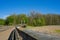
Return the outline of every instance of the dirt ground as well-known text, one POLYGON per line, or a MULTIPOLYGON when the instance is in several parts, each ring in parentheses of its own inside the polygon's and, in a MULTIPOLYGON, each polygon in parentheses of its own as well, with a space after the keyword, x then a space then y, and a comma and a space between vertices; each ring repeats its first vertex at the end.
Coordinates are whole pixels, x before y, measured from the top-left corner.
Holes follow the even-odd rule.
MULTIPOLYGON (((60 36, 60 33, 56 33, 55 30, 60 30, 60 24, 59 26, 55 25, 56 26, 46 26, 38 27, 34 27, 28 28, 28 30, 37 31, 38 32, 42 32, 48 34, 59 36, 60 36)), ((0 33, 0 40, 7 40, 12 30, 16 29, 14 28, 9 28, 8 30, 1 32, 0 33)), ((19 28, 20 30, 24 30, 26 28, 19 28)))
POLYGON ((1 32, 0 33, 0 40, 8 40, 8 38, 11 32, 14 28, 9 28, 8 30, 1 32))
POLYGON ((37 27, 29 28, 29 30, 31 30, 44 33, 53 35, 60 36, 60 33, 54 31, 56 30, 60 30, 60 26, 54 25, 56 26, 52 25, 54 26, 47 26, 37 27))

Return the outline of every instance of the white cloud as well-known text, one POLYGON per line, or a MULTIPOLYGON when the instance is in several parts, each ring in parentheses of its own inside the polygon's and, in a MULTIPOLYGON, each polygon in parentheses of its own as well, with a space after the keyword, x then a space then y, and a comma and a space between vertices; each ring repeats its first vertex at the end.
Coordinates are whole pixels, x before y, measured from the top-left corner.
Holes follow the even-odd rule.
POLYGON ((8 15, 6 15, 1 18, 6 19, 6 17, 10 16, 8 15))

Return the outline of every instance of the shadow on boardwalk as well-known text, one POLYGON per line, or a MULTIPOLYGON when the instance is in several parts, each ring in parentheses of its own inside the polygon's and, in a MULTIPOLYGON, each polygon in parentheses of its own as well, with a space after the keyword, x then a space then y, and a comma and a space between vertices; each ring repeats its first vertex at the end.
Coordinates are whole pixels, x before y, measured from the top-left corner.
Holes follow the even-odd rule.
POLYGON ((14 29, 10 34, 9 38, 8 39, 8 40, 12 40, 14 29))
POLYGON ((22 38, 22 40, 36 40, 36 39, 27 34, 22 31, 21 32, 18 28, 17 30, 19 34, 22 38))
MULTIPOLYGON (((21 36, 22 40, 36 40, 36 39, 27 34, 22 31, 18 29, 16 30, 18 31, 20 38, 21 36)), ((15 30, 13 30, 10 35, 8 39, 8 40, 16 40, 15 37, 15 30), (12 38, 13 36, 13 39, 12 38)))

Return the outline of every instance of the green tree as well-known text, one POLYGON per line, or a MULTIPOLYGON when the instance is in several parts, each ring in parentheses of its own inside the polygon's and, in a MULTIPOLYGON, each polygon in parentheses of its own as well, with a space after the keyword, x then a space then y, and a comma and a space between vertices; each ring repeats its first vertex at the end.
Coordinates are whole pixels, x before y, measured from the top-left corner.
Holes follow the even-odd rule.
POLYGON ((0 25, 4 25, 5 24, 5 20, 4 19, 0 19, 0 25))
POLYGON ((18 17, 14 14, 9 16, 8 16, 5 21, 5 24, 8 25, 14 25, 15 21, 16 23, 16 17, 18 17))
POLYGON ((28 17, 24 14, 20 14, 16 17, 19 17, 16 19, 18 19, 17 23, 19 24, 23 23, 21 24, 27 24, 28 20, 28 17))

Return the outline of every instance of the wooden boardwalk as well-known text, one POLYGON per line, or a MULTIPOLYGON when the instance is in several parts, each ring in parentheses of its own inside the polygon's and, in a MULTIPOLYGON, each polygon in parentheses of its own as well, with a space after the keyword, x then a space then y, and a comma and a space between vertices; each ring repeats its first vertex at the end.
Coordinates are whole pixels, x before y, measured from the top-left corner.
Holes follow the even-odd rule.
POLYGON ((18 28, 10 28, 2 32, 0 32, 0 40, 12 40, 10 39, 15 40, 60 40, 60 37, 55 36, 51 35, 45 34, 38 32, 30 30, 25 30, 22 28, 16 27, 18 28), (19 34, 19 35, 18 36, 18 34, 19 34))

